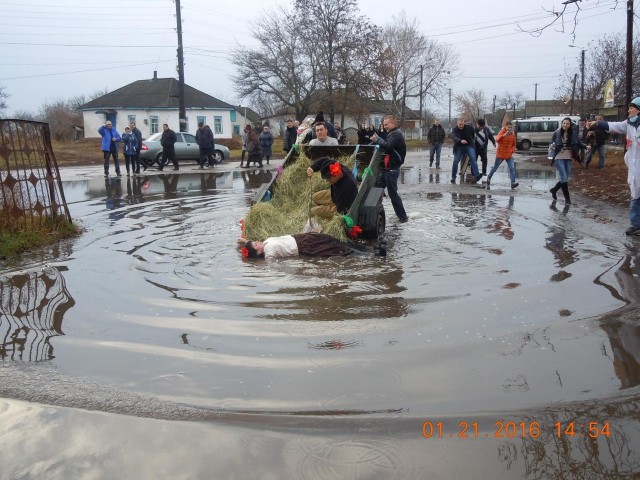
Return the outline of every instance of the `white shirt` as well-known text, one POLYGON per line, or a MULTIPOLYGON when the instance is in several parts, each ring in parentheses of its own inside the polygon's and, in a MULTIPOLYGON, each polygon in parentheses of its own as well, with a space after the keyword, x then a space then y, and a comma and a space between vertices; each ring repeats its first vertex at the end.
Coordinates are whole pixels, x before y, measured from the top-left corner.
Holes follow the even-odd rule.
POLYGON ((298 249, 297 244, 293 236, 289 235, 284 235, 286 236, 272 237, 267 238, 264 243, 264 250, 265 258, 271 258, 295 256, 298 256, 298 249))
POLYGON ((338 146, 339 144, 337 139, 329 136, 324 140, 326 141, 323 142, 316 138, 311 140, 309 143, 310 146, 338 146))

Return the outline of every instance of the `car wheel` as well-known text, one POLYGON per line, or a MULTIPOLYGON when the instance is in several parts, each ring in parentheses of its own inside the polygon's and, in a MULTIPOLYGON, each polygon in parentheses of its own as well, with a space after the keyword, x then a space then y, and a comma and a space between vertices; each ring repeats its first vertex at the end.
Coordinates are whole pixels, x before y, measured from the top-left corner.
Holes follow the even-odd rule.
POLYGON ((155 162, 158 166, 159 167, 164 167, 163 159, 162 157, 162 153, 159 153, 156 157, 155 162))
POLYGON ((213 152, 213 156, 216 162, 221 162, 224 160, 224 156, 222 152, 220 150, 216 150, 213 152))
POLYGON ((520 149, 526 151, 530 149, 532 145, 530 140, 523 140, 520 144, 520 149))

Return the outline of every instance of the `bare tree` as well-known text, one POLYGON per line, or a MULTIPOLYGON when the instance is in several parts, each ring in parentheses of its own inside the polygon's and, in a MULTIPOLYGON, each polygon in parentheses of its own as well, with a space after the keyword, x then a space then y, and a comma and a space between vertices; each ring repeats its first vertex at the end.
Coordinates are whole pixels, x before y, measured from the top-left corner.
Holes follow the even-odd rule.
POLYGON ((50 103, 44 103, 38 116, 43 121, 49 124, 51 134, 53 138, 59 141, 68 141, 73 139, 73 126, 82 125, 82 113, 75 108, 69 100, 58 99, 50 103))
POLYGON ((516 109, 520 109, 524 107, 526 99, 523 93, 519 91, 514 93, 507 91, 502 95, 497 97, 495 106, 499 109, 503 109, 508 110, 513 108, 514 104, 516 109))
POLYGON ((7 108, 7 104, 6 100, 9 96, 4 86, 0 85, 0 115, 4 115, 4 113, 7 108))
POLYGON ((486 111, 488 111, 487 101, 482 90, 472 89, 455 96, 455 101, 459 107, 460 115, 468 121, 475 123, 479 118, 483 118, 486 111))
POLYGON ((402 12, 399 16, 393 18, 392 22, 385 27, 383 35, 385 48, 381 60, 381 75, 386 91, 389 95, 396 115, 403 121, 407 100, 427 96, 438 100, 445 88, 444 81, 456 72, 457 56, 451 47, 428 38, 421 33, 418 19, 408 19, 406 13, 402 12))
MULTIPOLYGON (((585 112, 602 107, 603 103, 604 89, 606 82, 612 78, 614 82, 614 101, 617 105, 625 102, 625 98, 626 73, 625 69, 626 63, 625 55, 626 50, 625 39, 622 34, 607 35, 590 45, 585 54, 585 112)), ((556 89, 556 98, 570 98, 572 93, 572 84, 573 78, 576 73, 580 74, 580 64, 565 65, 565 71, 563 81, 556 89)), ((640 90, 640 40, 636 39, 633 44, 632 55, 633 62, 632 89, 635 93, 640 90)))
POLYGON ((238 68, 238 73, 233 77, 239 97, 248 99, 253 102, 264 95, 270 96, 279 107, 292 107, 299 119, 308 113, 312 97, 318 88, 319 74, 317 57, 309 39, 299 35, 306 27, 304 18, 300 15, 290 14, 284 7, 280 6, 251 25, 251 35, 261 46, 255 49, 236 47, 233 52, 233 62, 238 68))

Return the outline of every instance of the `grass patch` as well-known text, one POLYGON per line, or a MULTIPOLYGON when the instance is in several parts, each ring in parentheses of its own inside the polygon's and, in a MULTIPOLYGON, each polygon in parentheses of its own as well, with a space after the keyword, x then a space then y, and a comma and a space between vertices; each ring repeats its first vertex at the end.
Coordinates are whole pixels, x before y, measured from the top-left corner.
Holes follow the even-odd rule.
POLYGON ((80 229, 63 217, 59 217, 55 219, 47 219, 38 224, 32 223, 19 229, 11 226, 6 216, 0 211, 0 258, 4 259, 18 255, 44 246, 53 244, 63 239, 79 235, 80 229))

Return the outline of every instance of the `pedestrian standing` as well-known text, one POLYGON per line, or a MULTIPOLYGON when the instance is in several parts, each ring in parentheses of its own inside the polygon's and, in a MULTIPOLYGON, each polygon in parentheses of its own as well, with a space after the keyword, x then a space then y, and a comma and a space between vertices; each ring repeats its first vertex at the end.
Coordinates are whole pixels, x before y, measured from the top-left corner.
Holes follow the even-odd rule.
POLYGON ((571 204, 568 186, 568 180, 570 175, 572 162, 574 158, 579 158, 579 149, 578 128, 574 125, 569 117, 565 117, 562 121, 561 126, 553 133, 552 142, 550 150, 554 155, 554 162, 559 175, 559 182, 550 189, 554 203, 557 199, 557 191, 561 188, 567 205, 571 204))
POLYGON ((272 134, 270 131, 269 126, 265 125, 262 132, 259 137, 259 141, 262 152, 262 159, 266 159, 266 163, 269 164, 270 157, 272 154, 272 146, 274 139, 272 134))
MULTIPOLYGON (((587 169, 596 150, 599 156, 598 169, 603 169, 605 162, 605 147, 607 140, 609 137, 609 133, 601 128, 598 127, 598 123, 594 123, 587 133, 587 142, 589 146, 583 168, 587 169)), ((601 115, 596 115, 595 120, 597 122, 604 121, 604 117, 601 115)))
POLYGON ((248 155, 246 167, 250 167, 251 162, 259 167, 263 167, 262 160, 262 150, 260 144, 258 132, 249 126, 251 125, 246 125, 245 130, 246 135, 247 133, 247 153, 248 155))
POLYGON ((163 124, 163 132, 161 136, 161 144, 163 148, 162 155, 161 164, 158 169, 161 171, 163 170, 165 164, 170 160, 172 161, 174 167, 173 170, 179 170, 179 164, 176 156, 175 149, 175 144, 177 141, 177 137, 174 131, 169 128, 168 124, 163 124))
POLYGON ((372 143, 379 145, 385 154, 382 160, 380 172, 376 181, 376 187, 385 188, 390 199, 395 212, 401 223, 408 222, 408 217, 398 192, 398 188, 397 184, 400 171, 400 167, 404 162, 406 154, 406 145, 403 134, 398 127, 398 121, 394 115, 384 116, 383 125, 386 135, 384 139, 374 133, 371 137, 372 143))
MULTIPOLYGON (((133 166, 135 167, 134 172, 139 175, 140 171, 140 166, 141 162, 140 157, 140 153, 142 145, 142 134, 140 130, 136 126, 135 121, 131 121, 129 125, 131 129, 131 132, 135 135, 137 144, 136 151, 132 159, 133 161, 133 166)), ((146 170, 147 166, 145 161, 144 170, 146 170)))
POLYGON ((498 134, 496 140, 498 145, 494 165, 490 171, 487 178, 487 189, 489 189, 492 177, 498 169, 500 165, 504 160, 507 164, 509 169, 511 182, 511 187, 512 191, 520 185, 516 181, 516 175, 513 155, 516 150, 516 140, 513 131, 513 127, 511 122, 507 122, 498 134))
POLYGON ((196 142, 199 146, 199 168, 203 170, 205 163, 208 162, 209 166, 213 166, 215 162, 212 151, 214 143, 214 139, 213 132, 209 129, 207 129, 203 121, 198 122, 198 129, 195 136, 196 142))
POLYGON ((430 155, 429 166, 432 168, 435 154, 436 169, 440 169, 440 162, 442 146, 446 137, 446 134, 441 124, 439 119, 434 119, 433 124, 430 128, 427 134, 427 138, 430 145, 430 155))
POLYGON ((297 140, 297 128, 293 123, 292 119, 286 119, 286 129, 284 134, 283 145, 283 149, 287 154, 296 142, 297 140))
POLYGON ((585 158, 585 154, 587 146, 587 135, 589 131, 586 125, 586 118, 580 118, 578 125, 578 136, 580 143, 579 151, 580 159, 580 163, 584 162, 585 158))
POLYGON ((99 127, 98 132, 102 138, 101 149, 103 153, 104 163, 104 177, 109 177, 109 163, 110 157, 113 157, 115 169, 117 176, 121 176, 120 167, 118 159, 118 147, 117 143, 121 141, 121 136, 113 126, 111 121, 107 120, 104 126, 99 127))
POLYGON ((487 156, 487 152, 489 141, 496 147, 496 141, 491 130, 487 127, 484 119, 478 119, 476 123, 474 145, 476 152, 476 157, 480 158, 482 166, 482 175, 485 176, 487 171, 487 165, 488 161, 487 156))
POLYGON ((134 175, 136 174, 135 166, 133 162, 137 151, 137 138, 132 132, 130 127, 126 127, 123 136, 122 134, 123 149, 123 153, 125 158, 125 162, 127 174, 127 176, 130 176, 130 166, 132 167, 134 175))
MULTIPOLYGON (((243 131, 242 136, 242 146, 241 159, 240 168, 242 168, 244 163, 245 157, 247 151, 248 133, 251 129, 251 126, 248 124, 246 124, 243 131)), ((249 167, 249 163, 247 159, 247 165, 245 166, 249 167)))
POLYGON ((607 122, 603 120, 589 123, 590 128, 595 126, 607 132, 623 135, 626 135, 626 151, 624 159, 628 169, 628 183, 630 188, 631 196, 630 212, 629 217, 631 225, 626 231, 626 235, 640 236, 640 97, 635 97, 629 105, 628 110, 628 120, 620 122, 607 122))

